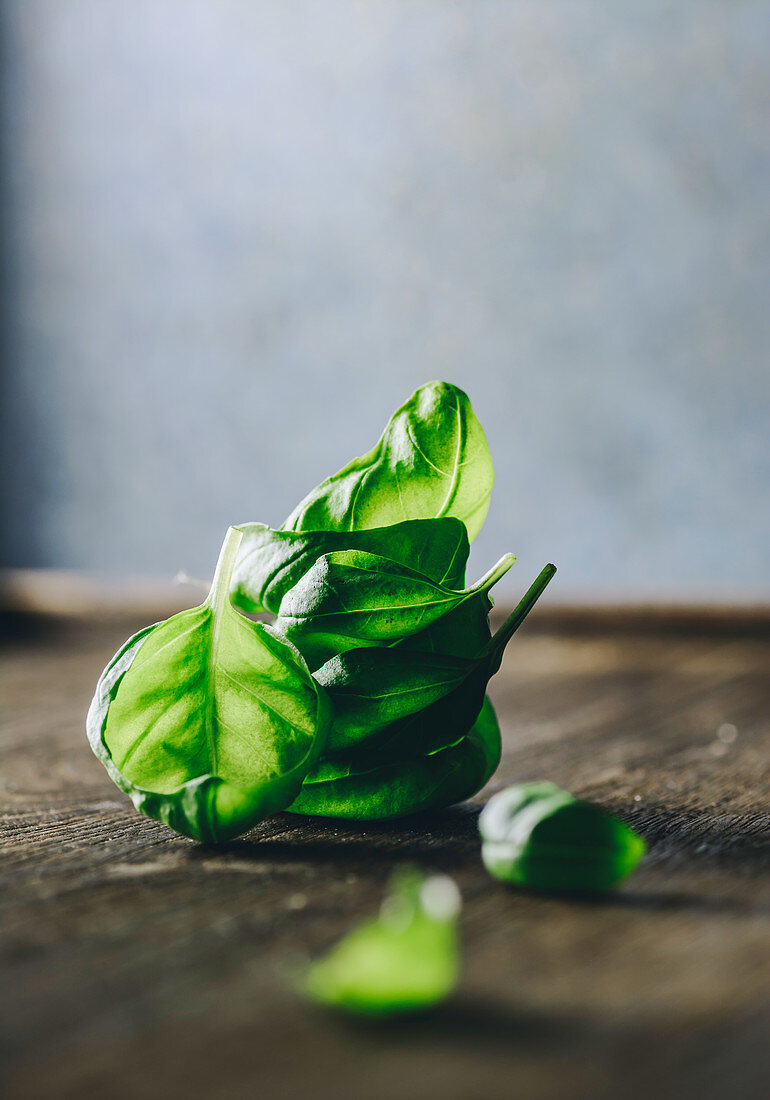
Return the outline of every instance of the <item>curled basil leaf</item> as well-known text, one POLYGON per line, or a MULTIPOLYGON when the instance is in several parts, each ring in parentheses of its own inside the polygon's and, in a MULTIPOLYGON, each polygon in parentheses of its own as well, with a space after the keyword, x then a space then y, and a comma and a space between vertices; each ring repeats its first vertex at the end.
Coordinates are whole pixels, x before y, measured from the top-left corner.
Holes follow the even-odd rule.
POLYGON ((424 629, 474 596, 485 593, 511 566, 515 560, 512 554, 505 555, 475 586, 457 591, 440 585, 417 571, 378 555, 359 551, 341 551, 323 555, 283 598, 275 625, 298 647, 313 671, 334 656, 357 647, 391 644, 408 635, 424 629))
POLYGON ((382 766, 360 772, 353 771, 351 765, 339 765, 327 760, 306 780, 289 811, 304 814, 365 820, 395 818, 426 810, 441 809, 469 798, 484 786, 497 767, 501 753, 500 730, 492 704, 487 697, 473 727, 457 744, 415 760, 382 766))
POLYGON ((396 644, 398 648, 405 651, 428 652, 459 657, 475 657, 491 638, 489 612, 492 606, 492 599, 488 593, 483 593, 466 601, 423 630, 405 637, 396 644))
POLYGON ((493 467, 486 439, 465 392, 447 382, 434 381, 419 388, 393 415, 375 448, 354 460, 308 494, 282 525, 290 531, 313 530, 348 531, 384 526, 411 519, 453 516, 465 523, 471 541, 478 534, 487 512, 494 479, 493 467))
POLYGON ((459 953, 457 929, 460 895, 454 882, 446 876, 424 876, 415 870, 407 869, 394 877, 379 916, 353 930, 323 958, 313 963, 293 980, 298 990, 315 1002, 348 1012, 371 1016, 386 1016, 423 1010, 445 999, 453 991, 459 976, 459 953))
POLYGON ((275 530, 263 524, 253 523, 241 525, 243 536, 231 582, 231 597, 237 606, 248 612, 270 611, 276 614, 284 597, 321 555, 340 550, 360 550, 381 555, 418 571, 434 581, 452 588, 462 588, 469 551, 467 530, 462 522, 449 516, 441 519, 411 520, 385 527, 356 531, 294 531, 275 530))
POLYGON ((482 838, 482 859, 490 874, 501 880, 540 891, 569 892, 594 892, 608 890, 630 874, 645 853, 646 845, 642 838, 617 818, 597 806, 577 799, 567 791, 550 782, 531 782, 507 788, 490 799, 479 818, 479 828, 482 838))
POLYGON ((479 647, 472 658, 459 658, 436 653, 414 652, 403 647, 355 649, 330 660, 313 675, 328 693, 334 709, 334 719, 327 743, 326 754, 356 760, 365 759, 370 766, 398 762, 445 748, 460 739, 472 726, 481 708, 488 682, 500 666, 506 646, 554 575, 555 568, 550 564, 544 568, 495 635, 479 647))
MULTIPOLYGON (((396 647, 352 650, 325 663, 313 676, 329 694, 334 710, 334 719, 327 743, 327 754, 349 751, 364 742, 368 745, 398 722, 426 710, 465 683, 472 661, 431 653, 409 652, 396 647)), ((465 728, 469 728, 482 704, 480 698, 475 710, 465 728)))
POLYGON ((266 816, 284 808, 296 797, 305 775, 323 748, 330 720, 330 708, 322 688, 314 682, 299 652, 272 627, 243 618, 229 601, 230 576, 241 535, 231 528, 225 541, 209 596, 203 604, 142 631, 127 641, 102 674, 87 718, 90 744, 116 784, 130 796, 137 809, 189 837, 208 842, 226 841, 244 832, 266 816))

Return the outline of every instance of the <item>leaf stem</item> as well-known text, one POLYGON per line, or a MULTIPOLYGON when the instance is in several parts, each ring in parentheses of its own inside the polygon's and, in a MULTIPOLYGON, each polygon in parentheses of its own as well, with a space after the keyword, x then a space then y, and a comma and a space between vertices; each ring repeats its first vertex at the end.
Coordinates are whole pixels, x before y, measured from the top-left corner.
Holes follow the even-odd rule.
POLYGON ((210 590, 206 602, 215 613, 219 612, 229 599, 230 580, 235 564, 243 532, 235 527, 229 527, 221 548, 210 590))
POLYGON ((494 585, 512 566, 516 560, 515 556, 511 553, 507 553, 471 588, 467 590, 469 594, 473 594, 486 591, 494 585))
POLYGON ((556 567, 552 564, 548 564, 543 569, 524 595, 515 608, 481 652, 478 659, 483 659, 497 652, 502 659, 502 653, 511 637, 525 619, 556 572, 556 567))

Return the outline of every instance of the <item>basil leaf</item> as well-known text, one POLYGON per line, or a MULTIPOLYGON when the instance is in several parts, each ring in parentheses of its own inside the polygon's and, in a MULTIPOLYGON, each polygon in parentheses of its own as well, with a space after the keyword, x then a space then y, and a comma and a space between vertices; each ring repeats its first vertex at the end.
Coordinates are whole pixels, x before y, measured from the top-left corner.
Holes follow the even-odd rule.
POLYGON ((393 818, 425 810, 441 809, 468 798, 481 789, 497 768, 501 753, 500 731, 492 704, 487 698, 472 729, 459 743, 435 753, 405 763, 382 766, 360 773, 349 772, 323 781, 304 783, 299 795, 289 808, 290 812, 313 815, 370 820, 393 818))
POLYGON ((275 530, 263 524, 255 523, 241 525, 243 536, 231 584, 231 596, 237 606, 248 612, 270 611, 277 613, 284 596, 323 554, 341 550, 360 550, 375 553, 417 570, 434 581, 452 588, 460 588, 464 585, 469 546, 466 528, 460 520, 447 517, 439 519, 407 521, 390 526, 358 531, 316 531, 298 532, 275 530))
MULTIPOLYGON (((356 744, 327 752, 323 760, 335 764, 349 763, 357 770, 365 770, 392 763, 403 763, 443 749, 457 743, 473 725, 481 709, 490 675, 488 665, 465 668, 463 678, 458 678, 454 687, 415 713, 372 731, 366 739, 356 744)), ((311 782, 316 770, 311 769, 308 778, 311 782)))
MULTIPOLYGON (((377 733, 391 728, 393 724, 424 710, 463 684, 469 673, 469 661, 432 653, 412 653, 397 647, 356 649, 330 659, 313 676, 328 693, 334 710, 334 722, 327 741, 326 754, 349 750, 364 741, 368 744, 377 733)), ((471 725, 475 717, 475 712, 466 728, 471 725)))
POLYGON ((546 565, 494 637, 478 648, 473 658, 459 658, 432 653, 413 652, 402 647, 356 649, 328 661, 313 675, 328 693, 334 710, 334 721, 327 743, 327 757, 340 755, 358 767, 363 760, 371 767, 421 756, 455 743, 469 730, 480 711, 489 680, 499 668, 505 648, 553 576, 555 567, 546 565))
POLYGON ((471 542, 478 534, 487 512, 495 473, 486 439, 465 392, 446 382, 434 381, 419 388, 393 415, 376 447, 339 470, 307 495, 286 520, 282 528, 293 531, 310 530, 350 531, 385 526, 404 520, 453 516, 465 522, 471 542))
POLYGON ((647 849, 644 840, 617 818, 595 805, 578 800, 568 792, 549 782, 523 784, 502 790, 490 800, 480 815, 479 828, 482 838, 482 859, 490 874, 501 880, 540 891, 569 892, 595 892, 610 889, 633 871, 647 849))
POLYGON ((378 1017, 423 1010, 445 999, 455 987, 459 976, 459 955, 457 926, 460 898, 456 885, 446 876, 424 876, 415 870, 406 870, 395 876, 378 918, 367 922, 350 933, 323 958, 311 964, 294 982, 299 991, 318 1003, 348 1012, 378 1017))
POLYGON ((486 592, 514 563, 514 555, 507 554, 473 587, 458 591, 440 585, 414 570, 381 556, 360 551, 341 551, 321 556, 282 600, 275 626, 296 644, 313 670, 335 655, 357 647, 390 644, 427 626, 475 595, 486 592))
POLYGON ((228 840, 251 828, 256 822, 288 805, 298 793, 303 779, 324 745, 330 720, 329 703, 296 649, 272 627, 243 618, 230 604, 228 589, 241 532, 229 529, 208 599, 199 607, 178 614, 131 637, 102 674, 88 715, 88 735, 93 749, 116 784, 130 796, 137 809, 189 837, 208 842, 228 840))
POLYGON ((449 612, 425 629, 402 639, 397 644, 397 648, 405 651, 430 652, 459 657, 475 657, 491 638, 489 617, 492 601, 488 593, 480 593, 449 612))

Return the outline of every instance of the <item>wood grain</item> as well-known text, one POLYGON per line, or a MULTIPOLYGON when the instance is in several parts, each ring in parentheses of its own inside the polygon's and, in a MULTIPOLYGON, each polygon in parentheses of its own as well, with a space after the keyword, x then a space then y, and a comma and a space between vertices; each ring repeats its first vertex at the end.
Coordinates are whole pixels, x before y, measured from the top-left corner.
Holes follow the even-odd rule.
POLYGON ((281 814, 223 851, 196 845, 137 815, 89 752, 83 718, 99 671, 124 637, 142 624, 126 616, 97 625, 27 619, 35 628, 6 642, 2 658, 3 989, 2 1032, 6 1097, 217 1097, 412 1098, 765 1097, 770 1089, 770 813, 768 630, 760 621, 640 621, 574 615, 545 627, 534 617, 512 643, 493 690, 506 742, 502 766, 490 785, 471 805, 368 827, 281 814), (292 952, 319 952, 377 907, 390 869, 404 860, 454 874, 463 894, 464 979, 455 1000, 430 1016, 384 1026, 353 1024, 306 1007, 286 988, 280 969, 292 952), (475 815, 486 796, 510 781, 548 777, 617 812, 647 837, 651 852, 636 875, 618 894, 599 900, 552 898, 515 892, 488 878, 479 860, 475 815))

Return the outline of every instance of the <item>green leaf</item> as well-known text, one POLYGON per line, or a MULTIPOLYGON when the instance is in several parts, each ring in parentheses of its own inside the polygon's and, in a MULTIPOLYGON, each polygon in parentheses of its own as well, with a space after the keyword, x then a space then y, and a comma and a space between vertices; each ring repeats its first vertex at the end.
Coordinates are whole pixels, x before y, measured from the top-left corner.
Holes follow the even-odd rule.
POLYGON ((357 647, 391 644, 410 634, 423 629, 477 594, 486 592, 514 563, 514 555, 507 554, 473 587, 457 591, 440 585, 414 570, 381 556, 360 551, 341 551, 321 556, 282 600, 275 626, 298 646, 313 671, 335 655, 357 647))
POLYGON ((646 851, 646 845, 642 838, 617 818, 595 805, 582 801, 550 782, 533 782, 510 787, 500 792, 490 800, 480 815, 479 827, 482 838, 482 858, 491 875, 501 880, 539 891, 568 892, 596 892, 610 889, 631 873, 646 851))
MULTIPOLYGON (((554 566, 546 566, 494 637, 478 647, 473 657, 460 658, 434 653, 413 652, 401 646, 352 650, 327 662, 313 675, 329 694, 335 717, 327 743, 326 758, 353 763, 360 770, 387 763, 403 761, 451 746, 468 732, 480 711, 489 680, 499 668, 505 648, 553 576, 554 566)), ((308 777, 309 782, 317 772, 316 768, 308 777)))
MULTIPOLYGON (((501 752, 500 731, 491 701, 485 699, 482 709, 472 729, 458 744, 415 760, 378 767, 365 772, 337 775, 322 781, 306 782, 288 811, 302 814, 368 820, 394 818, 426 810, 441 809, 469 798, 484 786, 497 767, 501 752)), ((335 773, 336 769, 327 762, 321 766, 335 773)))
MULTIPOLYGON (((431 653, 414 653, 396 648, 370 648, 353 650, 331 659, 314 674, 315 679, 325 688, 332 702, 334 717, 326 748, 327 754, 345 752, 364 743, 369 744, 403 719, 424 711, 463 684, 469 673, 470 661, 431 653)), ((460 736, 471 726, 481 704, 480 699, 476 711, 460 736)))
POLYGON ((324 746, 330 719, 329 703, 296 649, 272 627, 243 618, 231 605, 228 593, 231 573, 241 535, 231 528, 222 550, 210 594, 203 604, 142 631, 127 641, 102 674, 88 716, 88 736, 93 749, 117 785, 130 795, 137 809, 189 837, 207 842, 226 841, 244 832, 266 816, 284 808, 296 797, 303 779, 324 746))
POLYGON ((237 606, 248 612, 270 611, 277 614, 282 599, 321 555, 340 550, 360 550, 377 554, 417 570, 434 581, 452 588, 462 588, 470 546, 466 529, 462 521, 449 517, 439 519, 407 521, 390 526, 359 531, 316 531, 298 532, 275 530, 263 524, 255 523, 242 525, 243 536, 231 584, 231 596, 237 606))
POLYGON ((479 532, 488 509, 494 474, 487 441, 465 392, 447 382, 431 382, 418 389, 393 415, 376 447, 334 474, 306 496, 282 525, 287 531, 316 530, 348 531, 385 526, 404 520, 453 516, 465 523, 471 542, 479 532))
POLYGON ((367 922, 350 933, 322 959, 315 962, 293 980, 297 989, 315 1002, 351 1013, 380 1017, 423 1010, 445 999, 453 991, 459 976, 459 953, 457 927, 460 897, 454 882, 445 876, 426 876, 408 869, 395 876, 378 918, 367 922))
POLYGON ((488 593, 482 593, 459 605, 425 629, 402 639, 397 644, 398 648, 406 651, 427 652, 459 657, 475 657, 491 638, 489 617, 492 601, 488 593))

